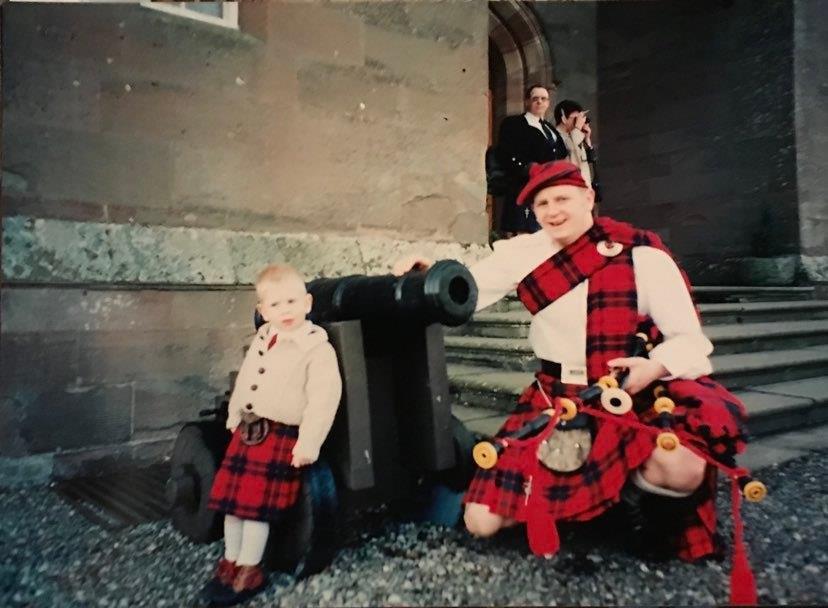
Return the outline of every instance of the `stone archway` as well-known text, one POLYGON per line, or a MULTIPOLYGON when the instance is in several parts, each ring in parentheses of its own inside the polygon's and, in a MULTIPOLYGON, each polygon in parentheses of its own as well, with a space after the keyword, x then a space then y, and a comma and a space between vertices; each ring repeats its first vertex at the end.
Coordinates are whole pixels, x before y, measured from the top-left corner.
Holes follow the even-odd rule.
POLYGON ((529 5, 518 0, 500 0, 489 3, 490 81, 493 127, 495 131, 504 116, 523 112, 523 99, 525 87, 534 82, 539 82, 554 88, 555 84, 552 56, 541 25, 529 5))
MULTIPOLYGON (((523 99, 526 86, 536 82, 551 87, 550 94, 554 93, 556 83, 554 78, 553 61, 549 46, 539 21, 529 4, 518 0, 497 0, 489 3, 489 145, 496 143, 498 129, 503 119, 508 115, 522 113, 524 109, 523 99)), ((488 195, 486 205, 490 228, 498 229, 504 199, 488 195)))

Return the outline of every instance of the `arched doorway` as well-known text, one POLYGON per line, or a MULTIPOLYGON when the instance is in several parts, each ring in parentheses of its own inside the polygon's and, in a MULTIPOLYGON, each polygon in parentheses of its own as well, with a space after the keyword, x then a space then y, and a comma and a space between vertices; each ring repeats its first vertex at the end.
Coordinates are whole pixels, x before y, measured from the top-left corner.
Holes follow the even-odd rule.
MULTIPOLYGON (((523 112, 523 98, 525 89, 530 83, 539 82, 554 89, 556 85, 552 55, 540 22, 528 3, 517 0, 500 0, 489 3, 489 146, 496 144, 497 130, 504 117, 523 112)), ((490 195, 487 202, 491 228, 497 229, 498 219, 500 214, 499 201, 494 201, 490 195)))

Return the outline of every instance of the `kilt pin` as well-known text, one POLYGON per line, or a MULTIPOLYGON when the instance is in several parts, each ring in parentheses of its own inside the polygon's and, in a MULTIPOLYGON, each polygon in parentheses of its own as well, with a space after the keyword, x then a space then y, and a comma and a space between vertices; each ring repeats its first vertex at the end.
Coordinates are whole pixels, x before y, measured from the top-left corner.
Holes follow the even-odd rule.
MULTIPOLYGON (((536 372, 536 382, 523 391, 514 410, 496 436, 502 437, 516 430, 550 406, 547 398, 566 397, 577 401, 579 411, 593 415, 594 429, 593 445, 582 467, 566 474, 541 466, 536 455, 539 442, 556 430, 552 424, 531 441, 511 441, 492 469, 478 469, 463 502, 486 504, 491 512, 526 523, 532 551, 541 554, 555 553, 559 546, 555 521, 584 521, 594 518, 619 501, 620 492, 630 474, 649 458, 655 447, 654 435, 642 426, 653 420, 653 385, 634 396, 634 409, 619 417, 599 411, 601 406, 582 403, 576 396, 585 386, 566 384, 546 373, 536 372)), ((637 246, 649 246, 669 252, 656 234, 601 216, 583 236, 539 265, 517 285, 518 298, 533 315, 588 278, 586 345, 587 375, 590 385, 607 373, 609 359, 629 356, 636 332, 645 332, 655 345, 664 339, 651 319, 639 314, 631 249, 637 246), (601 252, 601 243, 623 244, 621 252, 610 256, 601 252)), ((715 496, 719 463, 726 463, 745 448, 747 410, 738 398, 707 376, 692 380, 678 379, 658 382, 675 403, 673 430, 682 437, 682 443, 714 466, 708 466, 702 486, 693 494, 697 507, 686 515, 678 545, 678 557, 689 562, 719 552, 720 542, 716 530, 715 496)), ((739 530, 735 545, 741 548, 741 521, 738 511, 738 498, 734 498, 734 520, 739 530)), ((685 274, 681 272, 689 291, 691 287, 685 274)))

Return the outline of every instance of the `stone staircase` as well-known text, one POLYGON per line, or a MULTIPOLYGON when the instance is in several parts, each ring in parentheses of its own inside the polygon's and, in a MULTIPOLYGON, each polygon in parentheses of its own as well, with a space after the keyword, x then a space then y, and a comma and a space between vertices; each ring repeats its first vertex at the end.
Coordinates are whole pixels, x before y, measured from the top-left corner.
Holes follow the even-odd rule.
MULTIPOLYGON (((737 394, 745 403, 750 414, 749 430, 755 437, 783 433, 828 422, 828 300, 815 300, 814 289, 807 287, 696 287, 695 294, 703 319, 706 334, 714 344, 713 365, 715 378, 737 394)), ((449 375, 454 396, 454 412, 473 431, 486 434, 495 432, 514 405, 517 397, 530 382, 537 364, 527 340, 530 316, 515 298, 508 298, 478 314, 466 325, 446 331, 446 349, 449 375)))

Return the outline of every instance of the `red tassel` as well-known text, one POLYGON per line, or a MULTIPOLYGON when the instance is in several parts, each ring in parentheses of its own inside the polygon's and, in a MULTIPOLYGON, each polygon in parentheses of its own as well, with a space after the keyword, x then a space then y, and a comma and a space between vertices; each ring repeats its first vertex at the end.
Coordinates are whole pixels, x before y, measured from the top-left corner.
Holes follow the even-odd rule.
POLYGON ((730 582, 731 589, 730 604, 735 605, 756 605, 758 600, 754 575, 748 561, 743 539, 743 524, 740 512, 740 503, 741 495, 737 478, 732 477, 732 505, 734 529, 733 534, 733 551, 730 582))
POLYGON ((732 563, 731 578, 730 582, 731 588, 730 605, 756 605, 758 601, 754 576, 750 566, 743 545, 738 547, 734 547, 734 553, 732 563))
POLYGON ((532 502, 536 503, 539 501, 530 501, 529 510, 527 521, 527 532, 530 548, 533 554, 540 556, 552 555, 558 552, 560 545, 560 541, 557 529, 556 522, 538 506, 533 505, 532 502))

